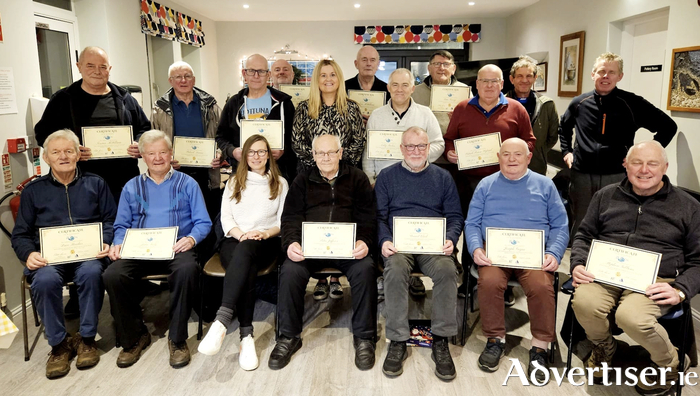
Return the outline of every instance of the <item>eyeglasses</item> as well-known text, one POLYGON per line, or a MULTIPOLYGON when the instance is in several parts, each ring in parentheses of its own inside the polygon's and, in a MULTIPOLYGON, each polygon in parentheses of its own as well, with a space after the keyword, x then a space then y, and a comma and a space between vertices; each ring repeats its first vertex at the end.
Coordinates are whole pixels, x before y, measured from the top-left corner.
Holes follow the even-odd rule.
POLYGON ((188 74, 186 75, 179 75, 171 77, 173 79, 176 81, 179 81, 184 80, 189 81, 193 79, 195 77, 192 75, 188 74))
POLYGON ((485 85, 486 86, 499 84, 502 80, 500 79, 478 79, 477 81, 485 85))
POLYGON ((416 150, 414 149, 417 149, 422 152, 423 150, 424 152, 427 148, 428 144, 420 144, 416 145, 411 144, 407 145, 402 145, 407 151, 412 152, 416 150))
POLYGON ((335 151, 322 152, 318 151, 314 151, 314 155, 315 155, 322 158, 327 156, 331 158, 335 158, 339 153, 340 149, 339 149, 335 151))
POLYGON ((262 149, 260 150, 250 150, 247 152, 247 156, 249 157, 253 157, 257 154, 259 157, 263 157, 267 155, 268 151, 269 150, 262 149))
POLYGON ((451 62, 431 62, 430 65, 432 65, 432 66, 437 68, 441 67, 448 68, 455 64, 451 62))
POLYGON ((257 69, 244 69, 245 72, 247 76, 253 76, 257 74, 259 75, 257 76, 266 76, 269 72, 269 70, 257 69))

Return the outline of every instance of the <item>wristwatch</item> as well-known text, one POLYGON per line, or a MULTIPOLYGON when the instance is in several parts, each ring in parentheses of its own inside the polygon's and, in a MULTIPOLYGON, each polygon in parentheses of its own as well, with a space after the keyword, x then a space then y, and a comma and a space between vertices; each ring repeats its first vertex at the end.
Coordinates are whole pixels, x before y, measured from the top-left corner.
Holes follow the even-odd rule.
POLYGON ((683 302, 686 298, 686 296, 684 292, 677 288, 675 288, 673 289, 677 292, 678 296, 679 294, 680 302, 683 302))

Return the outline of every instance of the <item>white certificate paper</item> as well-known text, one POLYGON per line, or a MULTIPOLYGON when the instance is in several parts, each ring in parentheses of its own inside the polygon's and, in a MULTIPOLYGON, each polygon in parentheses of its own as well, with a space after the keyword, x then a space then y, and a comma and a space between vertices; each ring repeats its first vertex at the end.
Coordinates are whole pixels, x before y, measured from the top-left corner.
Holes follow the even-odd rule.
POLYGON ((91 160, 95 159, 120 158, 131 158, 127 151, 133 140, 132 135, 132 125, 124 125, 122 126, 114 126, 82 127, 82 142, 83 146, 91 149, 92 155, 91 160))
POLYGON ((662 254, 632 247, 593 239, 586 264, 586 270, 596 276, 594 281, 611 285, 641 293, 645 293, 646 288, 656 282, 662 254))
POLYGON ((488 134, 454 140, 455 150, 458 156, 458 169, 462 170, 489 166, 498 164, 498 154, 501 144, 501 140, 500 131, 488 134))
POLYGON ((305 258, 340 259, 354 259, 352 252, 355 247, 356 223, 335 223, 313 222, 302 222, 302 251, 305 258))
POLYGON ((247 139, 251 136, 257 134, 264 136, 267 140, 272 150, 284 150, 284 126, 282 120, 241 120, 241 130, 240 145, 242 147, 247 139))
POLYGON ((541 270, 544 260, 545 245, 544 236, 544 230, 502 228, 486 227, 486 255, 492 262, 494 266, 513 268, 537 270, 541 270))
POLYGON ((437 85, 431 85, 430 108, 433 112, 451 112, 461 102, 470 98, 471 96, 471 88, 467 86, 437 85))
POLYGON ((370 159, 386 159, 401 160, 403 159, 403 155, 400 150, 401 140, 403 132, 401 131, 373 130, 375 131, 367 131, 367 154, 370 159))
POLYGON ((178 233, 178 226, 173 227, 155 228, 132 228, 127 230, 121 249, 121 258, 128 259, 159 260, 169 260, 174 258, 174 254, 173 247, 176 241, 178 233))
POLYGON ((102 223, 90 223, 90 224, 50 227, 40 228, 40 248, 41 256, 47 260, 51 266, 52 265, 91 260, 96 258, 97 254, 103 250, 103 242, 102 223))
POLYGON ((216 155, 216 143, 214 138, 197 138, 176 136, 173 140, 173 158, 182 166, 211 168, 211 163, 216 155))
POLYGON ((393 218, 393 243, 398 252, 403 253, 444 255, 443 246, 446 241, 446 218, 400 217, 398 216, 393 218))
POLYGON ((362 115, 369 117, 374 110, 385 105, 386 103, 386 92, 357 90, 348 90, 348 97, 354 101, 359 105, 362 115))
POLYGON ((280 84, 280 91, 285 93, 291 96, 291 100, 295 108, 303 101, 308 99, 310 94, 310 86, 304 85, 280 84))

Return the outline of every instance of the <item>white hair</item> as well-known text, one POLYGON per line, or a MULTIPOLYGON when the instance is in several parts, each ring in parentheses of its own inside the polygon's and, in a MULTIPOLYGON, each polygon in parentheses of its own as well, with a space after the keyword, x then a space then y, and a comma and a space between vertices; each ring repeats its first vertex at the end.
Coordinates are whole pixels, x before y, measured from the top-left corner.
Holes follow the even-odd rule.
POLYGON ((636 144, 630 147, 626 155, 626 161, 629 161, 633 151, 638 148, 642 145, 649 145, 654 147, 658 149, 662 156, 664 163, 668 163, 668 158, 665 149, 658 141, 654 140, 650 140, 648 141, 644 141, 636 144))
POLYGON ((412 88, 415 84, 415 83, 413 75, 411 71, 405 68, 398 68, 393 71, 390 75, 388 79, 389 85, 391 85, 393 79, 395 74, 400 73, 405 73, 409 78, 410 85, 412 88))
POLYGON ((402 134, 402 142, 403 144, 403 139, 407 134, 412 133, 418 136, 425 135, 426 137, 428 136, 427 131, 426 132, 423 128, 416 126, 412 126, 405 130, 402 134))
POLYGON ((72 130, 68 129, 64 129, 51 133, 45 140, 43 146, 44 151, 48 151, 48 147, 51 141, 58 139, 64 139, 69 141, 73 143, 75 148, 76 152, 79 152, 79 148, 80 144, 79 140, 76 134, 72 130))
POLYGON ((138 142, 139 152, 143 154, 145 151, 145 146, 153 143, 161 139, 165 141, 169 150, 172 150, 172 142, 170 138, 162 131, 153 129, 146 132, 141 135, 138 142))
POLYGON ((314 150, 315 151, 317 139, 318 139, 323 136, 330 136, 334 138, 336 142, 339 149, 342 148, 340 137, 339 135, 331 134, 323 133, 325 134, 318 135, 313 138, 312 143, 312 150, 314 150))
POLYGON ((170 65, 170 66, 168 70, 168 76, 171 77, 173 76, 171 75, 174 70, 177 70, 183 68, 189 69, 189 70, 192 74, 194 77, 194 72, 191 66, 191 65, 186 62, 182 61, 177 61, 170 65))

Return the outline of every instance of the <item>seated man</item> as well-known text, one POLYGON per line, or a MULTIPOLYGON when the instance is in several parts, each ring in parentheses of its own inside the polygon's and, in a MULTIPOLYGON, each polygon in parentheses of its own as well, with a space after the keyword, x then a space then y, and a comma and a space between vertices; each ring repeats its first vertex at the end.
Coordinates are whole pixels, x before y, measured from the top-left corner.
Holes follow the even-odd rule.
POLYGON ((447 337, 457 335, 457 323, 456 308, 458 273, 452 253, 461 233, 463 219, 459 197, 453 180, 448 171, 429 163, 428 156, 431 148, 426 131, 418 127, 412 127, 403 132, 401 147, 404 160, 386 168, 380 173, 375 186, 377 201, 378 238, 385 265, 384 275, 386 303, 386 336, 391 341, 382 370, 387 376, 401 375, 403 362, 407 356, 406 342, 409 338, 408 309, 408 287, 411 270, 414 266, 433 280, 433 308, 431 318, 431 328, 433 335, 432 358, 436 363, 435 373, 441 379, 450 380, 456 377, 455 367, 450 354, 447 337), (396 216, 447 218, 446 240, 442 248, 444 255, 399 253, 393 243, 393 218, 396 216))
POLYGON ((143 276, 167 273, 170 292, 170 318, 169 337, 170 365, 175 368, 187 365, 190 360, 190 353, 186 343, 187 335, 187 325, 198 284, 199 268, 193 248, 207 236, 213 223, 209 218, 202 194, 196 181, 189 176, 173 169, 171 165, 172 151, 172 141, 161 131, 152 130, 143 134, 139 140, 139 150, 148 168, 145 173, 130 180, 123 189, 114 226, 114 242, 109 255, 115 262, 108 267, 103 276, 117 330, 117 337, 123 349, 118 355, 117 367, 128 367, 137 362, 143 349, 151 343, 151 337, 142 320, 140 280, 143 276), (177 242, 173 246, 174 256, 172 260, 147 260, 119 259, 127 228, 157 228, 178 226, 177 242))
POLYGON ((354 335, 355 363, 360 370, 372 369, 375 361, 377 299, 376 276, 373 262, 368 254, 376 233, 376 205, 373 192, 366 175, 360 170, 340 161, 343 153, 339 137, 335 135, 324 134, 313 138, 312 145, 315 166, 299 174, 295 179, 287 195, 281 220, 282 246, 288 257, 283 264, 279 275, 278 314, 279 337, 269 359, 269 368, 279 370, 288 364, 292 356, 302 345, 301 338, 304 308, 304 295, 311 273, 326 267, 336 268, 346 275, 351 287, 353 308, 352 329, 354 335), (306 259, 301 249, 302 233, 302 222, 344 222, 356 224, 356 237, 355 248, 352 253, 354 259, 306 259))
POLYGON ((99 354, 96 348, 94 338, 97 332, 98 317, 104 298, 104 288, 101 277, 113 235, 113 224, 116 213, 116 206, 111 193, 104 179, 94 174, 81 172, 76 166, 80 156, 78 137, 71 130, 60 130, 49 135, 44 142, 44 159, 50 167, 50 173, 27 185, 22 194, 20 206, 12 237, 12 246, 20 260, 26 262, 25 274, 30 283, 36 309, 45 327, 45 334, 52 349, 46 365, 46 376, 51 379, 66 375, 70 369, 70 361, 77 351, 76 367, 80 369, 92 367, 99 362, 99 354), (102 222, 103 238, 103 250, 93 260, 55 265, 51 265, 40 253, 39 228, 91 223, 102 222), (72 339, 66 332, 63 314, 63 299, 62 290, 64 283, 73 281, 77 286, 80 315, 80 331, 72 339))
MULTIPOLYGON (((630 338, 648 351, 654 364, 667 369, 665 385, 656 380, 649 386, 640 382, 635 386, 638 392, 648 394, 661 394, 670 389, 671 384, 678 381, 678 352, 670 341, 667 332, 657 321, 675 305, 696 295, 700 289, 700 203, 680 189, 671 185, 667 176, 668 162, 664 148, 657 141, 647 141, 632 146, 628 151, 625 162, 626 176, 620 183, 604 187, 593 196, 589 209, 576 234, 571 253, 571 267, 575 288, 573 309, 588 338, 596 346, 586 363, 587 367, 599 369, 603 363, 610 364, 618 345, 610 333, 608 315, 616 306, 615 322, 630 338), (595 282, 595 276, 584 269, 592 239, 622 244, 662 254, 656 283, 649 286, 644 294, 595 282)), ((596 371, 593 378, 602 379, 602 372, 596 371)))
MULTIPOLYGON (((532 337, 528 369, 528 377, 536 367, 534 361, 546 368, 548 344, 556 339, 555 328, 555 310, 553 276, 565 252, 569 240, 567 215, 555 185, 550 179, 527 169, 532 156, 526 142, 519 138, 510 138, 503 142, 498 154, 500 171, 484 178, 478 185, 471 200, 465 227, 465 236, 469 251, 478 267, 478 291, 483 333, 487 338, 487 343, 477 362, 483 371, 493 372, 497 370, 504 351, 504 343, 506 333, 504 315, 504 293, 509 279, 514 275, 524 290, 527 298, 532 337), (517 269, 493 266, 484 249, 487 227, 544 230, 545 254, 541 270, 517 269)), ((537 380, 544 381, 542 370, 537 370, 537 380)))

